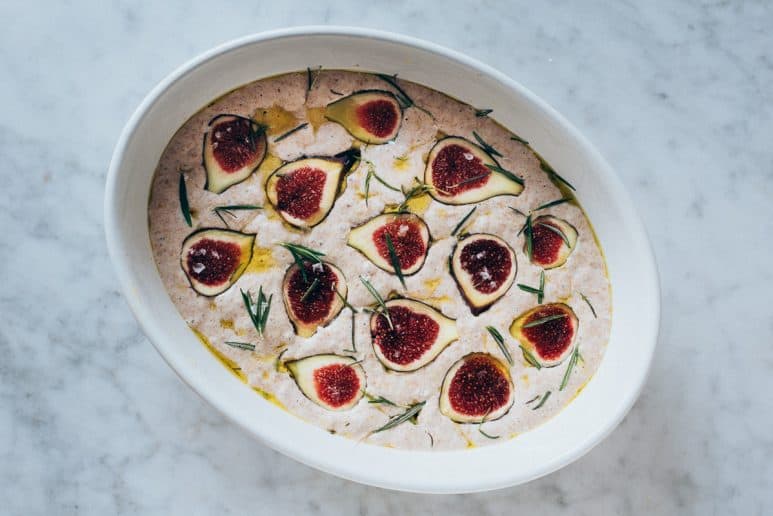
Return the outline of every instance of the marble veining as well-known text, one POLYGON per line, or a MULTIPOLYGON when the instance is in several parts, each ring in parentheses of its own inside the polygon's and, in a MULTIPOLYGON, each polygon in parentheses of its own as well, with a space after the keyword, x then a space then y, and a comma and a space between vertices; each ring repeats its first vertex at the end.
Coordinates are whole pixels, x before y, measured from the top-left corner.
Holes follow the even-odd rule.
POLYGON ((773 317, 766 296, 773 283, 769 257, 773 249, 773 88, 773 6, 767 2, 554 2, 445 2, 441 15, 417 2, 263 2, 191 3, 179 2, 1 2, 0 92, 5 100, 0 116, 0 229, 0 507, 3 514, 239 514, 247 512, 318 514, 496 514, 532 511, 539 514, 770 514, 773 510, 773 347, 773 317), (102 227, 102 192, 107 165, 119 130, 146 92, 173 68, 195 54, 227 39, 266 29, 316 23, 367 26, 419 36, 468 53, 516 78, 560 110, 601 149, 628 187, 654 241, 663 287, 663 317, 658 352, 644 393, 620 428, 584 458, 554 474, 520 487, 485 494, 437 497, 389 492, 344 481, 300 465, 259 444, 225 420, 181 383, 143 336, 120 296, 105 249, 102 227))

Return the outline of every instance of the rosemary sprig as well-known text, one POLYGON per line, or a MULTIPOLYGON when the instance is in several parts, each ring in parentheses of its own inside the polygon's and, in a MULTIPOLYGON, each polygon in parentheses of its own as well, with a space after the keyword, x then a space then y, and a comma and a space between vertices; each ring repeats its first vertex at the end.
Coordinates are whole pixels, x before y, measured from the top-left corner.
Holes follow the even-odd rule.
POLYGON ((515 208, 511 207, 509 208, 511 209, 526 217, 526 219, 524 223, 518 232, 516 236, 519 236, 526 231, 531 221, 531 214, 527 215, 526 215, 515 208))
POLYGON ((576 365, 579 355, 579 346, 576 346, 569 360, 566 371, 563 377, 559 390, 561 391, 565 388, 568 383, 572 371, 576 365))
POLYGON ((486 326, 486 329, 492 337, 497 344, 500 350, 505 357, 507 361, 511 366, 514 365, 513 359, 504 341, 504 338, 498 330, 492 326, 486 326))
POLYGON ((311 91, 316 83, 321 73, 322 67, 321 64, 316 70, 316 76, 310 67, 307 67, 307 80, 306 99, 308 99, 308 96, 311 91))
POLYGON ((525 145, 528 145, 529 143, 529 142, 516 135, 512 135, 510 138, 511 140, 516 141, 525 145))
POLYGON ((389 189, 396 192, 400 192, 400 189, 388 183, 376 173, 375 169, 375 165, 370 161, 366 161, 368 165, 368 171, 364 183, 364 191, 366 206, 368 205, 370 185, 371 179, 375 178, 377 181, 389 189))
POLYGON ((503 155, 493 147, 486 142, 476 131, 472 131, 473 136, 481 147, 489 154, 493 156, 502 157, 503 155))
POLYGON ((402 406, 382 396, 374 396, 366 394, 368 398, 368 404, 383 404, 395 407, 402 407, 402 406))
POLYGON ((576 192, 576 188, 574 186, 561 176, 545 162, 541 162, 540 166, 543 171, 547 173, 549 177, 565 185, 572 190, 576 192))
POLYGON ((482 427, 485 422, 491 411, 490 408, 483 417, 478 425, 478 430, 481 434, 490 439, 497 439, 501 437, 502 436, 494 436, 489 434, 484 431, 482 427))
POLYGON ((314 278, 313 282, 311 284, 304 293, 300 299, 301 302, 304 302, 315 290, 318 286, 319 286, 320 282, 318 278, 314 278))
POLYGON ((423 401, 412 405, 403 413, 389 419, 389 420, 386 424, 371 432, 373 434, 391 429, 409 420, 415 420, 423 408, 427 401, 423 401))
POLYGON ((476 181, 479 179, 487 177, 490 175, 490 171, 482 174, 476 175, 465 179, 446 188, 450 190, 457 187, 476 181))
POLYGON ((230 341, 225 341, 224 344, 236 348, 244 350, 255 351, 256 347, 254 344, 242 342, 230 341))
MULTIPOLYGON (((509 209, 521 216, 526 217, 528 216, 525 213, 518 209, 514 207, 510 206, 508 206, 509 209)), ((519 231, 518 235, 520 235, 521 232, 519 231)))
POLYGON ((180 206, 182 214, 188 226, 192 228, 192 219, 187 194, 187 189, 184 175, 180 172, 179 179, 179 185, 178 189, 180 206))
POLYGON ((597 314, 594 307, 593 306, 590 301, 583 293, 578 291, 578 293, 585 302, 589 307, 595 319, 596 317, 597 319, 597 314))
POLYGON ((256 330, 260 336, 263 336, 271 306, 273 295, 272 293, 270 297, 266 298, 261 286, 259 289, 257 300, 254 301, 249 291, 240 290, 245 307, 256 330))
POLYGON ((532 403, 541 397, 540 396, 539 394, 537 395, 536 395, 532 398, 524 403, 526 404, 527 405, 528 405, 532 403))
POLYGON ((414 102, 400 86, 397 82, 397 74, 392 76, 384 74, 376 74, 377 77, 391 85, 396 91, 395 96, 403 108, 414 107, 424 112, 434 119, 434 117, 430 112, 414 103, 414 102))
POLYGON ((401 187, 401 190, 404 196, 404 200, 397 208, 397 212, 402 213, 407 211, 408 204, 410 200, 424 195, 433 190, 433 187, 415 178, 414 179, 415 185, 410 190, 406 190, 401 187))
MULTIPOLYGON (((230 212, 244 210, 255 210, 262 209, 262 206, 258 205, 241 204, 237 205, 232 205, 218 206, 213 208, 213 211, 217 212, 219 211, 226 212, 230 212)), ((230 216, 236 216, 232 213, 228 213, 230 216)))
POLYGON ((523 186, 525 184, 524 180, 520 177, 509 171, 497 165, 485 164, 487 168, 495 172, 499 173, 503 175, 512 181, 517 183, 523 186))
POLYGON ((388 309, 383 298, 368 280, 361 276, 360 275, 360 280, 372 296, 376 301, 380 308, 381 312, 380 312, 386 319, 390 327, 390 329, 394 329, 391 319, 389 315, 388 309))
POLYGON ((547 229, 559 235, 567 246, 571 248, 571 244, 568 238, 561 229, 552 225, 540 222, 536 224, 547 229))
POLYGON ((308 121, 303 123, 286 132, 279 136, 274 139, 274 143, 280 142, 290 136, 296 132, 301 130, 308 126, 309 125, 308 121))
POLYGON ((539 402, 536 406, 532 407, 532 410, 537 410, 542 407, 550 396, 551 395, 551 391, 547 391, 542 397, 539 402))
POLYGON ((565 203, 570 201, 572 199, 564 197, 541 205, 534 209, 532 212, 536 212, 537 211, 548 208, 565 203))
POLYGON ((531 352, 521 345, 519 345, 523 356, 526 361, 531 365, 539 370, 543 367, 536 359, 531 352))
POLYGON ((518 234, 519 236, 523 231, 526 246, 526 250, 529 260, 532 260, 533 254, 533 235, 532 218, 530 213, 526 218, 525 222, 518 234))
POLYGON ((539 288, 535 288, 524 284, 518 283, 517 287, 523 291, 537 295, 538 304, 542 304, 544 296, 544 278, 545 280, 544 270, 540 272, 540 279, 539 288))
POLYGON ((225 219, 224 219, 222 215, 225 214, 235 219, 236 215, 233 211, 255 210, 262 209, 262 206, 254 205, 241 204, 239 205, 234 205, 218 206, 213 208, 212 212, 216 214, 224 224, 227 228, 229 226, 225 219))
POLYGON ((563 313, 561 314, 556 314, 548 316, 535 320, 523 325, 522 328, 529 328, 539 326, 551 321, 567 317, 567 314, 563 313))
POLYGON ((286 242, 278 244, 290 252, 293 258, 295 263, 299 268, 305 282, 307 281, 305 261, 309 261, 322 264, 321 257, 326 254, 300 245, 286 242))
POLYGON ((384 74, 376 74, 380 79, 386 82, 392 86, 396 91, 395 95, 401 104, 403 108, 407 108, 414 105, 413 101, 407 94, 399 85, 396 80, 398 75, 391 76, 384 74))
POLYGON ((346 308, 350 309, 352 311, 352 315, 358 313, 358 310, 350 304, 346 298, 337 290, 335 290, 335 292, 338 297, 346 308))
POLYGON ((477 209, 477 206, 475 206, 466 214, 454 228, 452 232, 451 231, 451 236, 456 236, 457 232, 461 230, 464 225, 477 209))
POLYGON ((390 260, 394 270, 404 289, 407 288, 404 277, 401 267, 398 255, 397 254, 390 235, 387 231, 385 234, 385 240, 390 258, 390 260))
POLYGON ((489 115, 489 114, 493 112, 493 109, 477 109, 475 112, 475 116, 478 117, 485 117, 489 115))

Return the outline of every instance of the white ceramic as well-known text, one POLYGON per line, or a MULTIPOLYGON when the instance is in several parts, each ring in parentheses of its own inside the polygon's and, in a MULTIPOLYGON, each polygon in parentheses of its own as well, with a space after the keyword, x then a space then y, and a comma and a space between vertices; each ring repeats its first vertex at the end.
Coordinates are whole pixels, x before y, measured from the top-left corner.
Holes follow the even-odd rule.
POLYGON ((108 247, 126 299, 144 331, 167 362, 187 384, 230 419, 273 448, 304 463, 344 478, 387 488, 419 492, 452 493, 486 490, 519 484, 546 474, 579 458, 613 430, 633 404, 644 384, 655 347, 659 320, 659 290, 653 257, 644 229, 620 181, 596 150, 561 116, 532 93, 498 71, 454 51, 405 36, 355 28, 303 27, 254 35, 222 45, 194 59, 172 73, 150 92, 126 125, 116 147, 108 175, 105 200, 105 222, 108 247), (595 376, 577 398, 556 417, 531 432, 494 445, 464 451, 423 452, 388 449, 334 436, 268 403, 226 370, 192 334, 166 293, 153 259, 148 234, 147 207, 152 175, 164 147, 181 124, 211 100, 236 87, 256 79, 320 65, 324 68, 355 69, 392 73, 449 94, 465 102, 492 108, 498 120, 524 137, 577 188, 581 202, 594 225, 607 258, 613 291, 613 326, 607 352, 595 376))

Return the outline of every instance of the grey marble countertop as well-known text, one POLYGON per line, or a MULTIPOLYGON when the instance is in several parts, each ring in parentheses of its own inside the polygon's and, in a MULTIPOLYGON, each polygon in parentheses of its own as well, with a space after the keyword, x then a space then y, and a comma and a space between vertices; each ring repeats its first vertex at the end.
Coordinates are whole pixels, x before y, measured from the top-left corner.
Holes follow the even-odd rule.
POLYGON ((550 8, 539 2, 447 1, 437 10, 419 8, 420 2, 144 2, 113 1, 97 2, 0 2, 0 92, 5 100, 0 111, 0 286, 0 512, 7 514, 299 514, 694 514, 773 514, 773 312, 765 296, 772 290, 773 214, 773 7, 769 2, 555 2, 550 8), (394 493, 350 483, 307 468, 255 442, 185 388, 143 336, 120 295, 105 249, 102 227, 102 194, 107 166, 120 129, 146 92, 178 64, 214 45, 234 37, 271 28, 317 23, 374 27, 418 36, 465 52, 509 74, 555 106, 600 148, 627 185, 653 239, 662 281, 663 315, 660 340, 651 375, 640 399, 618 430, 586 456, 557 473, 523 486, 486 494, 440 497, 394 493))

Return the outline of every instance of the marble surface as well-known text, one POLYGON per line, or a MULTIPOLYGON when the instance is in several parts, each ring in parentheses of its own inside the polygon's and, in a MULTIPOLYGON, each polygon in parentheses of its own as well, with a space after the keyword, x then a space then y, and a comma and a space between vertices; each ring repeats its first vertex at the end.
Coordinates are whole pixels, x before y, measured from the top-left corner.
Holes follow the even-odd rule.
POLYGON ((209 513, 400 514, 766 514, 773 512, 773 320, 767 295, 773 285, 769 257, 773 248, 773 37, 773 6, 768 2, 554 2, 445 2, 440 14, 408 1, 376 2, 132 2, 115 0, 102 2, 0 2, 0 93, 5 100, 0 111, 0 228, 0 512, 7 514, 205 514, 209 513), (108 162, 120 129, 145 92, 182 61, 227 39, 265 29, 312 23, 345 24, 379 28, 416 35, 465 52, 506 72, 546 99, 588 135, 623 177, 654 241, 663 287, 663 318, 658 352, 644 394, 619 429, 582 459, 559 472, 523 486, 486 494, 438 497, 396 493, 350 483, 309 469, 256 443, 204 403, 177 379, 139 330, 120 295, 106 253, 102 229, 102 192, 108 162))

